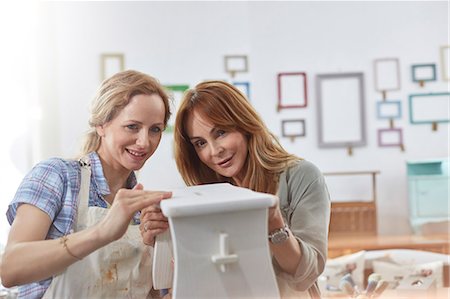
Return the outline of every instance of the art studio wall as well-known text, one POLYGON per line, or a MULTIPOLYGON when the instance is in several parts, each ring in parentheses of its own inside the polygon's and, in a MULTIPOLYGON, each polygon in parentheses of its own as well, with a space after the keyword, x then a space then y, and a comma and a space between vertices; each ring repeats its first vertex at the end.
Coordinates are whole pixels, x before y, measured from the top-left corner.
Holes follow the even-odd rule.
MULTIPOLYGON (((79 149, 82 134, 86 130, 90 102, 101 79, 101 61, 104 54, 122 54, 125 69, 135 69, 156 76, 164 85, 187 85, 192 87, 201 80, 214 79, 248 83, 251 103, 287 150, 313 162, 324 172, 378 171, 377 180, 378 227, 380 234, 406 234, 412 232, 409 224, 406 161, 449 157, 449 123, 439 123, 435 131, 430 124, 412 124, 408 117, 409 94, 449 92, 449 82, 442 77, 441 47, 448 44, 448 2, 339 2, 45 2, 44 2, 37 6, 35 63, 36 101, 42 115, 28 132, 30 139, 29 163, 21 163, 18 168, 24 174, 36 161, 53 156, 73 157, 79 149), (353 148, 350 156, 347 148, 323 148, 318 146, 318 101, 316 76, 322 74, 342 74, 363 73, 363 85, 366 145, 353 148), (385 58, 398 58, 399 89, 387 92, 387 99, 401 102, 402 115, 392 123, 377 116, 377 103, 383 100, 383 94, 375 88, 374 60, 385 58), (302 72, 306 74, 303 89, 307 89, 307 106, 302 108, 278 109, 278 73, 302 72), (418 64, 436 64, 436 80, 428 82, 423 86, 412 80, 411 67, 418 64), (401 128, 403 149, 399 146, 383 147, 378 144, 378 130, 391 127, 401 128), (247 72, 233 74, 226 72, 224 58, 228 55, 246 55, 248 65, 247 72), (302 135, 294 138, 283 137, 283 120, 302 119, 304 125, 302 135)), ((172 134, 164 133, 160 147, 139 174, 140 181, 149 189, 170 189, 185 185, 176 170, 172 148, 172 134)), ((333 110, 336 115, 347 115, 351 107, 344 106, 333 110)), ((336 131, 341 133, 349 129, 348 125, 336 131)), ((432 112, 434 103, 424 107, 432 112)), ((448 102, 444 103, 448 117, 448 102)))

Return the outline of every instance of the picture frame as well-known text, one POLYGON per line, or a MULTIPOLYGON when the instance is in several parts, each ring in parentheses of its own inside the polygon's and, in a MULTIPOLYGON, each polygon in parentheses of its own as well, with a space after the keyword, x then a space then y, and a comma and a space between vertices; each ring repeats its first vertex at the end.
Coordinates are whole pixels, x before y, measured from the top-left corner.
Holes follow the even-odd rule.
POLYGON ((398 58, 382 58, 378 59, 375 59, 373 63, 374 71, 374 82, 375 90, 384 94, 388 91, 393 91, 400 90, 401 86, 400 73, 400 62, 398 58))
POLYGON ((247 73, 248 71, 248 59, 247 55, 226 55, 225 54, 224 59, 225 72, 230 74, 232 78, 233 77, 238 73, 247 73))
POLYGON ((378 146, 381 147, 398 147, 403 148, 403 130, 400 128, 389 128, 387 129, 378 129, 377 134, 378 146))
POLYGON ((441 66, 442 80, 446 81, 450 81, 450 45, 445 45, 440 47, 440 60, 441 66))
POLYGON ((378 101, 376 104, 377 112, 377 118, 380 119, 389 119, 387 120, 396 119, 401 119, 402 115, 402 108, 401 101, 399 100, 386 100, 382 101, 378 101))
POLYGON ((297 137, 305 137, 306 135, 306 123, 305 119, 291 119, 287 120, 282 120, 282 125, 281 123, 282 131, 282 137, 286 137, 289 138, 294 139, 297 137))
POLYGON ((251 100, 250 95, 250 83, 248 82, 232 82, 232 85, 239 89, 246 97, 249 101, 251 100))
POLYGON ((450 101, 450 92, 440 92, 436 93, 410 94, 409 97, 409 120, 411 124, 431 124, 433 131, 437 130, 438 123, 446 123, 450 122, 450 118, 448 113, 449 109, 450 101))
POLYGON ((437 80, 436 69, 436 64, 430 63, 428 64, 413 64, 411 67, 411 71, 412 81, 418 83, 422 86, 423 86, 424 82, 436 81, 437 80))
POLYGON ((189 89, 189 85, 185 84, 174 84, 170 85, 165 85, 164 86, 169 92, 172 99, 171 104, 171 108, 172 116, 169 120, 167 124, 167 126, 164 132, 168 133, 172 133, 174 128, 175 122, 175 116, 178 110, 178 108, 180 104, 185 91, 189 89))
POLYGON ((277 110, 280 111, 281 109, 292 108, 303 108, 307 107, 308 103, 307 76, 305 72, 287 72, 283 73, 279 73, 277 76, 278 96, 278 101, 277 110))
POLYGON ((100 61, 100 77, 101 81, 102 81, 121 71, 125 71, 125 61, 124 54, 122 53, 103 53, 105 54, 101 54, 100 61))
POLYGON ((359 71, 354 73, 322 74, 316 76, 316 84, 318 132, 318 146, 321 148, 347 148, 350 156, 352 153, 352 148, 365 146, 367 142, 366 135, 365 101, 364 78, 364 74, 359 71))

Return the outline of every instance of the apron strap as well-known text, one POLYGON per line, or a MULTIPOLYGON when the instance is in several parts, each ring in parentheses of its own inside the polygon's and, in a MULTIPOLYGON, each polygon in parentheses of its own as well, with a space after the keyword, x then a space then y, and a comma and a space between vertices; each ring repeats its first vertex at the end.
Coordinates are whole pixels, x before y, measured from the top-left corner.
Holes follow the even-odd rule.
POLYGON ((80 158, 79 162, 81 171, 81 175, 80 190, 77 199, 77 207, 78 205, 77 214, 77 219, 75 225, 74 224, 75 232, 86 228, 87 218, 88 212, 89 196, 91 169, 90 161, 88 157, 84 156, 84 157, 80 158))

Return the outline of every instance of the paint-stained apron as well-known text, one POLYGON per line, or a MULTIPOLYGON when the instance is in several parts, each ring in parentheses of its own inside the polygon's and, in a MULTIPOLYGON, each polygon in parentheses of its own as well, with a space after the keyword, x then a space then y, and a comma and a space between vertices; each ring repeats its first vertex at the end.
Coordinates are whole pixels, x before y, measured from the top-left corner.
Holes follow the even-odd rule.
MULTIPOLYGON (((138 299, 150 297, 149 293, 152 286, 151 269, 151 261, 152 247, 143 244, 142 239, 138 225, 130 225, 122 238, 107 245, 93 252, 89 255, 71 265, 63 272, 53 277, 52 281, 43 298, 140 298, 138 299)), ((77 221, 74 227, 75 232, 97 224, 107 213, 108 209, 97 207, 89 207, 89 192, 91 172, 89 164, 80 162, 81 168, 81 184, 78 199, 78 206, 77 221)))

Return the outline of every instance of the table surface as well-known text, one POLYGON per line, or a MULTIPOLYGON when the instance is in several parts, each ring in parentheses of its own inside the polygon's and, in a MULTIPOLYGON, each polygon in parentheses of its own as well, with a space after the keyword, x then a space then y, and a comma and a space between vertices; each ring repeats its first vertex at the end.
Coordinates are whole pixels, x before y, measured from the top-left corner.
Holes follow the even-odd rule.
MULTIPOLYGON (((379 299, 450 299, 450 288, 445 288, 438 288, 433 291, 435 292, 422 293, 424 292, 411 292, 403 293, 395 290, 395 289, 391 290, 387 290, 382 293, 381 296, 377 297, 379 299)), ((340 293, 340 294, 331 295, 329 294, 323 294, 323 299, 352 298, 345 294, 340 293)), ((365 296, 355 297, 354 299, 365 299, 365 296)))
POLYGON ((448 235, 442 234, 437 235, 423 236, 418 235, 382 236, 379 235, 375 236, 342 236, 330 238, 328 245, 330 250, 342 250, 347 249, 364 250, 397 249, 422 249, 424 250, 428 247, 441 246, 446 247, 450 247, 450 239, 448 235))

